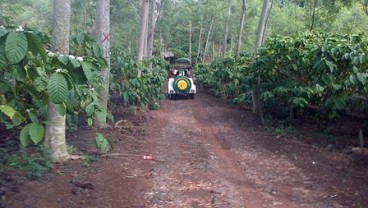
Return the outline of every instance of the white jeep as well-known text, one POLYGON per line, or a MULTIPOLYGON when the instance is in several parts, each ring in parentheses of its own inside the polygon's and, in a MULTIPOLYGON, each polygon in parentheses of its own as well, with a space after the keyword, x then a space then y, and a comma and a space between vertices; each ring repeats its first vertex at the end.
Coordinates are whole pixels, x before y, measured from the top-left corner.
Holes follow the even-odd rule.
POLYGON ((175 95, 178 95, 187 96, 192 99, 194 99, 196 92, 196 85, 194 84, 192 75, 191 70, 192 66, 189 59, 184 58, 180 58, 175 60, 169 65, 168 86, 168 98, 173 99, 175 95))

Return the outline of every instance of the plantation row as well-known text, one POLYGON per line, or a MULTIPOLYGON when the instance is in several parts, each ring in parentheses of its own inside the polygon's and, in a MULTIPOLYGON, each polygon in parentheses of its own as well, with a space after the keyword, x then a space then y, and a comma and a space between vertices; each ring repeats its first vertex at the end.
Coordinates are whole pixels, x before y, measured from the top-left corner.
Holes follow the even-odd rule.
MULTIPOLYGON (((103 115, 99 101, 99 94, 102 89, 102 81, 99 75, 100 70, 106 68, 107 64, 103 58, 101 48, 91 37, 84 33, 76 33, 72 37, 69 56, 55 54, 49 50, 50 38, 45 34, 21 28, 6 28, 1 25, 0 30, 0 123, 5 124, 7 129, 20 129, 20 142, 24 146, 41 142, 44 137, 47 114, 47 106, 50 101, 56 104, 59 114, 65 115, 68 129, 76 128, 80 119, 85 119, 89 125, 93 125, 94 118, 103 115)), ((138 65, 133 59, 123 56, 121 52, 113 49, 111 69, 111 89, 123 97, 125 102, 133 106, 158 108, 157 99, 164 97, 160 91, 165 77, 164 62, 160 60, 152 60, 155 70, 148 70, 147 64, 138 65), (142 76, 138 79, 137 74, 138 69, 142 70, 142 76)), ((113 119, 110 112, 108 118, 113 119)))
POLYGON ((277 112, 280 117, 293 116, 292 112, 309 107, 316 108, 327 113, 329 119, 335 118, 342 113, 351 112, 367 112, 367 92, 368 40, 363 34, 343 35, 331 35, 312 33, 314 34, 303 34, 291 37, 274 37, 267 39, 255 58, 244 53, 239 59, 227 58, 219 59, 208 65, 198 65, 195 70, 198 81, 208 86, 218 96, 232 99, 234 103, 252 103, 252 90, 256 87, 258 78, 260 78, 259 88, 261 93, 262 104, 266 112, 277 112))
MULTIPOLYGON (((239 59, 229 58, 218 59, 207 65, 197 65, 195 69, 197 80, 211 88, 215 95, 232 99, 235 104, 251 103, 252 91, 257 85, 257 80, 261 80, 259 86, 261 94, 262 104, 266 112, 277 112, 279 116, 284 117, 295 110, 313 106, 328 113, 329 118, 334 118, 343 112, 367 112, 367 76, 367 40, 362 34, 352 35, 303 34, 293 37, 275 37, 267 39, 255 58, 245 53, 239 59)), ((99 95, 103 85, 98 71, 106 67, 106 62, 103 58, 100 46, 85 33, 73 34, 70 49, 72 55, 64 56, 52 53, 47 49, 51 39, 45 34, 20 28, 10 28, 0 27, 0 121, 9 129, 14 128, 21 129, 20 136, 22 146, 41 142, 44 136, 47 114, 47 106, 50 101, 57 104, 58 112, 67 117, 67 125, 69 129, 75 128, 80 119, 85 119, 89 125, 93 125, 94 118, 103 115, 99 101, 99 95)), ((154 68, 149 69, 148 62, 139 64, 132 58, 127 57, 119 50, 113 48, 111 58, 110 93, 120 95, 126 104, 134 108, 142 107, 159 108, 158 100, 164 98, 161 91, 166 75, 165 62, 158 59, 150 60, 154 68), (137 78, 138 70, 142 70, 142 76, 137 78)), ((108 118, 113 119, 110 112, 108 118)))

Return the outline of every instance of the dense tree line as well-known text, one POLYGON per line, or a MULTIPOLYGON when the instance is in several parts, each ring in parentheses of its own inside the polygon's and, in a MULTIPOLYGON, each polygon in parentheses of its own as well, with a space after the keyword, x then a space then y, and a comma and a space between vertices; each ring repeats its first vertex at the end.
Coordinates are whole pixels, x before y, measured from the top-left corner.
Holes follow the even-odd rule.
MULTIPOLYGON (((153 54, 158 55, 164 51, 172 51, 179 56, 189 56, 189 48, 192 52, 192 58, 197 59, 219 57, 225 54, 230 55, 235 54, 238 43, 239 24, 242 14, 244 1, 238 0, 188 0, 184 1, 164 0, 158 0, 155 5, 156 9, 149 11, 148 19, 152 19, 151 12, 155 10, 156 27, 153 42, 153 54), (190 31, 191 33, 191 46, 189 47, 190 31)), ((359 0, 274 0, 269 2, 273 5, 267 24, 266 38, 273 35, 289 35, 311 30, 319 32, 337 33, 341 34, 366 32, 368 29, 367 2, 359 0)), ((141 10, 143 1, 123 0, 111 0, 111 31, 112 47, 122 49, 128 54, 136 55, 139 34, 141 10)), ((19 0, 15 1, 3 0, 0 8, 2 16, 1 24, 8 20, 15 25, 26 25, 42 31, 51 31, 51 2, 44 0, 19 0)), ((241 51, 253 51, 258 23, 263 1, 259 0, 245 0, 244 29, 241 42, 241 51)), ((71 5, 72 10, 71 17, 71 25, 72 31, 82 30, 91 31, 95 30, 96 1, 90 0, 72 0, 71 5)))

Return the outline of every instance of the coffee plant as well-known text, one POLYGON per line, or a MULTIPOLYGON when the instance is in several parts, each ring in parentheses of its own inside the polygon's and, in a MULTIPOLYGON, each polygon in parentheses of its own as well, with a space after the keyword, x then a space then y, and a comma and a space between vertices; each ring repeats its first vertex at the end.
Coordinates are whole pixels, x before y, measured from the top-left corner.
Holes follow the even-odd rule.
POLYGON ((152 69, 149 68, 148 61, 139 64, 131 57, 126 56, 118 50, 114 50, 111 68, 110 89, 119 94, 126 105, 133 107, 157 109, 159 106, 159 100, 165 98, 162 89, 167 73, 165 69, 165 61, 159 59, 153 58, 149 60, 152 64, 152 69), (137 77, 138 71, 140 69, 142 73, 141 77, 137 77))
POLYGON ((280 115, 287 115, 297 109, 302 109, 312 106, 326 112, 330 120, 342 113, 352 111, 367 111, 367 92, 368 88, 367 81, 368 75, 367 71, 368 61, 367 57, 368 49, 368 42, 366 37, 362 34, 341 35, 312 33, 310 34, 302 34, 291 37, 284 37, 276 36, 268 39, 255 57, 244 54, 237 60, 230 62, 231 58, 219 59, 206 66, 197 66, 198 81, 210 87, 216 95, 226 92, 232 93, 234 103, 251 103, 251 92, 254 87, 259 75, 261 83, 261 98, 266 112, 276 112, 280 115))
POLYGON ((93 117, 98 115, 98 86, 100 86, 100 81, 97 75, 97 71, 106 66, 106 62, 102 57, 101 48, 84 34, 79 34, 74 37, 74 54, 68 56, 56 54, 48 50, 48 45, 50 45, 50 38, 45 34, 30 30, 22 27, 15 28, 0 26, 0 121, 5 124, 8 129, 16 128, 20 129, 20 141, 23 146, 39 143, 43 138, 45 130, 44 125, 46 124, 47 104, 51 101, 57 104, 58 112, 62 115, 68 115, 72 117, 82 112, 86 114, 90 124, 93 117), (89 110, 90 105, 94 106, 94 110, 89 110))

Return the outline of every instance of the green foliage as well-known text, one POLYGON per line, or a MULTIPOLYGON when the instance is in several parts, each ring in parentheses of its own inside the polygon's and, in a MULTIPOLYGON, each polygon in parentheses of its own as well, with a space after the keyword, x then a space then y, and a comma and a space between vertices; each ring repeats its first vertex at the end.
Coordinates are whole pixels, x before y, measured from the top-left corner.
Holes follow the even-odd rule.
POLYGON ((281 125, 277 127, 273 129, 273 130, 272 134, 276 136, 284 136, 291 135, 289 134, 295 135, 295 129, 291 126, 284 127, 286 126, 283 125, 281 125))
POLYGON ((29 126, 29 133, 30 137, 34 144, 38 144, 43 139, 45 132, 45 130, 42 124, 36 123, 30 123, 29 126))
POLYGON ((36 123, 30 123, 23 127, 20 133, 20 141, 22 146, 25 147, 31 144, 32 143, 37 144, 43 139, 45 132, 45 130, 42 124, 36 123))
POLYGON ((26 36, 23 33, 12 31, 7 36, 5 44, 5 51, 6 57, 10 63, 11 64, 15 64, 21 61, 25 56, 28 48, 28 44, 26 36))
POLYGON ((50 152, 42 146, 38 147, 34 147, 27 151, 26 149, 22 148, 15 152, 7 152, 1 149, 0 150, 0 173, 3 171, 15 169, 15 170, 19 170, 26 173, 30 178, 36 178, 40 177, 47 171, 52 167, 52 163, 51 156, 50 152))
POLYGON ((0 105, 0 111, 6 115, 10 118, 11 118, 15 115, 16 111, 10 106, 4 105, 0 105))
POLYGON ((235 103, 241 103, 245 102, 244 98, 248 95, 244 94, 248 90, 252 88, 248 86, 250 84, 247 70, 249 68, 244 64, 250 62, 250 58, 246 55, 239 58, 241 59, 236 60, 230 57, 217 59, 209 65, 197 65, 194 70, 195 70, 195 75, 198 81, 211 89, 214 94, 223 98, 233 98, 235 103))
POLYGON ((261 96, 266 112, 275 113, 283 118, 296 109, 303 109, 308 106, 315 106, 327 112, 330 120, 345 111, 356 111, 356 106, 360 106, 358 110, 367 110, 367 106, 364 102, 368 89, 367 81, 368 75, 366 70, 368 65, 368 39, 362 34, 343 35, 312 33, 288 37, 275 36, 267 40, 257 56, 253 59, 244 54, 239 60, 223 59, 218 59, 209 65, 197 66, 196 72, 199 82, 203 83, 210 87, 217 96, 225 92, 233 95, 233 103, 250 102, 251 93, 259 74, 261 82, 261 96))
POLYGON ((95 139, 97 148, 103 153, 107 153, 110 149, 110 145, 109 140, 105 138, 102 134, 98 133, 97 132, 95 139))
MULTIPOLYGON (((190 21, 192 25, 192 58, 197 57, 198 45, 202 45, 198 55, 203 55, 205 40, 212 17, 214 17, 214 22, 210 37, 210 49, 214 42, 215 56, 223 41, 227 1, 214 0, 208 1, 174 1, 162 0, 158 6, 159 14, 156 25, 156 31, 154 45, 154 53, 158 53, 163 43, 166 50, 172 51, 180 57, 189 55, 189 49, 188 42, 190 21), (199 44, 199 34, 201 30, 202 37, 201 44, 199 44), (159 36, 164 41, 160 41, 159 36)), ((354 32, 354 33, 367 31, 367 23, 368 17, 365 13, 366 4, 361 1, 329 0, 316 1, 315 27, 314 31, 333 32, 342 34, 354 32)), ((313 0, 306 1, 275 1, 269 19, 267 29, 267 35, 288 35, 308 31, 311 24, 314 2, 313 0)), ((0 25, 11 26, 25 24, 29 27, 36 28, 40 31, 47 32, 51 30, 52 14, 52 2, 45 0, 31 0, 23 1, 3 0, 1 6, 0 25)), ((131 55, 135 54, 136 42, 135 38, 139 32, 139 26, 141 1, 123 0, 111 0, 111 37, 115 40, 110 42, 113 47, 120 48, 131 55)), ((72 31, 91 31, 96 13, 96 1, 72 1, 71 26, 72 31)), ((256 32, 262 1, 247 1, 247 10, 243 48, 249 51, 253 50, 256 32)), ((241 10, 241 1, 232 1, 232 12, 229 24, 229 33, 234 35, 233 40, 235 40, 238 29, 241 10)), ((212 56, 212 50, 209 50, 209 55, 212 56)))
POLYGON ((119 93, 123 100, 126 105, 137 106, 143 108, 148 107, 154 109, 158 107, 158 101, 164 98, 164 95, 161 89, 164 83, 167 73, 165 69, 165 63, 163 60, 153 59, 149 61, 152 63, 153 68, 151 69, 148 68, 148 63, 144 63, 140 65, 132 58, 125 56, 119 52, 115 52, 113 58, 111 69, 112 74, 110 78, 110 89, 114 91, 119 93), (142 74, 139 78, 137 77, 138 69, 141 69, 142 74))
POLYGON ((48 83, 47 90, 48 88, 48 93, 50 97, 50 99, 53 103, 58 104, 65 102, 67 98, 68 91, 68 87, 67 80, 63 74, 58 72, 54 72, 56 73, 52 74, 48 83))
POLYGON ((83 165, 86 166, 90 166, 91 163, 98 160, 98 158, 94 155, 86 155, 86 157, 85 157, 83 165))
POLYGON ((272 108, 277 105, 284 106, 285 113, 289 108, 303 108, 308 105, 316 105, 327 109, 332 117, 337 115, 339 111, 347 109, 354 100, 354 95, 364 95, 367 89, 365 71, 366 63, 367 42, 362 35, 343 35, 307 34, 294 37, 275 37, 268 40, 260 53, 260 59, 255 62, 257 68, 262 70, 262 94, 264 101, 265 107, 272 108))
POLYGON ((77 153, 77 148, 73 145, 67 145, 67 151, 69 154, 73 154, 77 153))
POLYGON ((77 122, 77 115, 84 112, 86 106, 93 104, 94 109, 86 114, 88 122, 91 126, 94 117, 101 115, 101 109, 98 103, 98 94, 101 89, 101 80, 98 73, 101 68, 106 67, 106 62, 102 57, 102 51, 95 41, 86 34, 82 33, 77 34, 72 38, 74 55, 60 55, 46 50, 50 40, 46 34, 41 33, 20 27, 13 31, 12 28, 6 29, 2 25, 1 29, 0 46, 0 121, 6 124, 8 128, 14 128, 21 125, 20 138, 21 144, 25 146, 38 143, 43 139, 44 133, 44 126, 47 110, 47 106, 50 100, 56 104, 58 112, 62 115, 67 115, 68 121, 68 125, 72 126, 71 122, 77 122))

